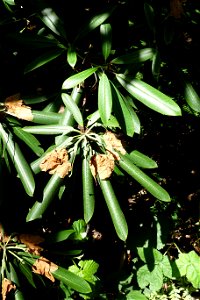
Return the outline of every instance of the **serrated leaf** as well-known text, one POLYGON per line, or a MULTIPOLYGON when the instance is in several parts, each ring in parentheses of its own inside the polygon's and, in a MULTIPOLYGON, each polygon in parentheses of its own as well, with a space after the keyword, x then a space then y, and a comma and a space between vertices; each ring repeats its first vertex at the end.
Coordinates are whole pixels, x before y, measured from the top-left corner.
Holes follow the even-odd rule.
POLYGON ((133 96, 138 100, 148 107, 157 112, 165 115, 176 116, 180 116, 181 114, 181 110, 180 108, 175 101, 174 101, 168 96, 146 83, 138 79, 133 79, 123 74, 117 74, 116 77, 120 84, 133 96))
POLYGON ((43 148, 40 146, 40 142, 30 133, 29 132, 25 132, 22 128, 18 127, 14 127, 13 130, 16 135, 19 138, 38 156, 41 156, 44 152, 43 148))
POLYGON ((74 221, 72 225, 72 227, 75 233, 74 234, 74 239, 80 240, 84 240, 85 239, 87 234, 86 223, 83 219, 79 219, 81 220, 74 221))
POLYGON ((162 260, 159 265, 161 266, 162 270, 164 276, 168 278, 172 278, 173 277, 172 274, 172 268, 169 257, 166 255, 164 255, 162 260))
POLYGON ((107 126, 108 121, 111 115, 112 109, 112 95, 110 83, 106 74, 104 73, 102 73, 100 77, 98 89, 98 107, 100 115, 101 118, 104 125, 107 126))
POLYGON ((129 153, 129 155, 134 164, 136 164, 138 167, 151 169, 153 168, 157 168, 158 166, 156 162, 152 159, 144 154, 137 150, 133 150, 133 151, 129 153))
POLYGON ((146 264, 144 265, 137 270, 137 281, 140 288, 143 289, 149 285, 150 279, 150 272, 146 264))
POLYGON ((2 125, 0 123, 0 136, 1 136, 4 143, 11 159, 23 185, 26 192, 29 196, 33 196, 35 188, 35 183, 33 175, 28 163, 27 162, 18 145, 13 139, 12 135, 11 133, 7 134, 2 125))
POLYGON ((143 48, 145 49, 136 50, 132 52, 125 55, 123 55, 112 60, 111 63, 116 64, 134 64, 144 62, 150 59, 152 59, 155 52, 156 51, 152 48, 143 48))
POLYGON ((25 74, 45 65, 46 64, 55 59, 62 54, 65 49, 57 48, 54 49, 49 51, 44 53, 44 54, 38 57, 33 61, 26 66, 24 70, 24 74, 25 74))
POLYGON ((62 85, 62 89, 64 90, 66 89, 70 89, 80 84, 89 77, 93 74, 98 70, 98 67, 93 67, 95 68, 90 68, 76 74, 71 76, 64 81, 62 85))
POLYGON ((115 114, 120 126, 122 129, 127 135, 132 137, 134 133, 134 126, 135 124, 134 119, 131 112, 132 108, 125 100, 121 94, 112 82, 113 103, 113 108, 114 114, 115 114))
POLYGON ((160 263, 162 261, 163 257, 162 255, 157 249, 149 247, 145 248, 146 247, 137 247, 137 252, 141 260, 150 265, 151 264, 153 263, 154 265, 160 263))
POLYGON ((107 23, 108 24, 102 24, 100 27, 100 31, 102 43, 102 52, 105 62, 109 56, 111 51, 112 39, 112 29, 111 24, 107 23))
POLYGON ((149 284, 150 290, 154 291, 158 291, 162 288, 163 282, 163 275, 162 270, 160 266, 161 265, 155 265, 154 269, 150 272, 149 280, 149 284))
POLYGON ((176 264, 180 273, 181 276, 186 276, 189 282, 191 282, 195 289, 196 287, 196 289, 200 288, 200 267, 199 269, 200 263, 200 258, 194 250, 193 250, 188 253, 181 253, 180 252, 179 257, 176 261, 176 264))
POLYGON ((62 99, 64 103, 67 108, 71 113, 78 124, 83 127, 84 125, 83 118, 81 113, 80 110, 75 102, 72 98, 71 96, 66 93, 62 93, 61 96, 62 99))

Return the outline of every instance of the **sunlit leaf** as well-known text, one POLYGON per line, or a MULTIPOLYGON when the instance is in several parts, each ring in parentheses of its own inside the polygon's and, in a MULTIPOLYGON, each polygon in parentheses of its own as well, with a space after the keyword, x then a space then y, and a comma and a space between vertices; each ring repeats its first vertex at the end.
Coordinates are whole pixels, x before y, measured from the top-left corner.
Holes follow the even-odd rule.
POLYGON ((127 54, 119 57, 112 60, 111 63, 118 64, 131 64, 144 62, 147 60, 152 59, 155 51, 153 48, 145 48, 143 49, 133 51, 135 52, 129 53, 127 54))
POLYGON ((68 48, 67 55, 67 61, 72 68, 74 68, 76 64, 77 60, 77 54, 74 48, 72 46, 68 48))
POLYGON ((63 90, 68 89, 70 89, 82 83, 86 79, 96 72, 98 69, 98 67, 93 67, 95 68, 90 68, 85 70, 81 72, 71 76, 64 81, 62 87, 63 90))
POLYGON ((29 196, 33 196, 33 195, 35 188, 35 183, 33 175, 29 165, 26 160, 19 147, 17 143, 14 141, 11 133, 7 134, 2 125, 0 123, 0 134, 3 141, 6 146, 6 148, 12 161, 14 165, 26 192, 29 196))
POLYGON ((98 89, 98 107, 101 119, 104 124, 107 125, 107 123, 111 115, 112 109, 112 95, 110 83, 108 78, 106 74, 104 73, 102 73, 100 77, 98 89))
POLYGON ((42 148, 40 143, 36 138, 35 136, 28 132, 26 132, 20 127, 15 127, 14 126, 13 131, 18 138, 19 138, 38 156, 42 155, 44 152, 43 148, 42 148))
POLYGON ((107 23, 108 24, 102 24, 100 27, 100 31, 102 43, 102 52, 105 62, 109 56, 111 51, 112 41, 112 29, 111 24, 107 23))
POLYGON ((142 103, 150 108, 155 111, 165 115, 176 116, 180 116, 181 114, 181 110, 177 103, 168 96, 164 94, 160 91, 156 89, 148 84, 138 79, 133 79, 123 74, 117 74, 116 77, 120 84, 133 96, 138 100, 142 102, 142 103))
POLYGON ((151 169, 152 168, 157 168, 158 166, 156 162, 152 159, 139 151, 135 150, 133 150, 133 151, 129 153, 129 155, 131 159, 138 167, 147 168, 151 169))
POLYGON ((119 203, 112 186, 109 180, 107 179, 105 180, 100 180, 100 186, 103 193, 104 198, 106 202, 110 215, 117 234, 120 239, 124 241, 127 239, 128 232, 128 228, 126 220, 124 215, 122 211, 119 203))
POLYGON ((74 128, 70 126, 54 125, 37 125, 35 126, 27 126, 23 127, 23 131, 27 133, 30 133, 44 135, 50 135, 63 134, 67 134, 76 130, 74 128))
POLYGON ((41 19, 48 28, 56 34, 60 36, 61 36, 66 39, 66 34, 63 22, 61 20, 60 16, 57 15, 55 11, 54 11, 52 7, 47 7, 41 11, 40 17, 41 19))
POLYGON ((71 96, 66 93, 62 93, 61 96, 62 99, 64 103, 67 108, 71 113, 78 124, 83 127, 84 126, 82 114, 81 114, 80 110, 75 102, 72 98, 71 96))

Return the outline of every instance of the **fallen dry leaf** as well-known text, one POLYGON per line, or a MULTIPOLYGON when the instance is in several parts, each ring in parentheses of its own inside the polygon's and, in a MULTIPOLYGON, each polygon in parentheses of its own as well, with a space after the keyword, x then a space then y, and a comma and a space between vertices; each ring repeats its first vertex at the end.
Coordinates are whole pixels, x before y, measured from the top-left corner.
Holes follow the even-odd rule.
POLYGON ((115 165, 113 156, 105 154, 96 154, 98 155, 93 155, 90 160, 90 166, 91 172, 94 178, 98 177, 96 176, 98 175, 101 180, 102 178, 102 180, 110 177, 114 169, 114 165, 115 165))
POLYGON ((15 291, 16 287, 9 279, 5 278, 2 280, 2 300, 5 300, 8 293, 13 289, 14 289, 15 291))
POLYGON ((34 273, 42 275, 46 277, 52 281, 53 282, 55 282, 55 279, 54 276, 50 273, 56 271, 58 268, 58 266, 52 262, 47 259, 43 257, 39 257, 35 262, 32 267, 32 269, 34 273))
POLYGON ((127 153, 123 146, 121 140, 120 140, 117 138, 116 138, 115 134, 109 131, 107 131, 103 136, 106 145, 107 153, 107 154, 109 153, 114 156, 114 159, 120 160, 120 158, 117 152, 113 150, 116 150, 123 154, 127 153))
POLYGON ((44 238, 38 235, 28 234, 19 234, 18 239, 21 243, 25 244, 28 248, 30 253, 37 255, 40 255, 43 249, 39 244, 43 242, 44 242, 44 238))
POLYGON ((72 170, 72 166, 71 164, 68 160, 68 154, 66 149, 61 149, 57 150, 54 150, 47 154, 44 158, 40 165, 40 168, 42 171, 49 172, 49 174, 53 174, 56 173, 61 177, 59 178, 63 178, 72 170))
POLYGON ((20 119, 26 120, 28 121, 32 121, 33 119, 33 115, 30 107, 23 104, 23 100, 20 99, 20 95, 18 94, 16 94, 11 96, 7 98, 6 97, 5 104, 6 108, 9 113, 20 119))

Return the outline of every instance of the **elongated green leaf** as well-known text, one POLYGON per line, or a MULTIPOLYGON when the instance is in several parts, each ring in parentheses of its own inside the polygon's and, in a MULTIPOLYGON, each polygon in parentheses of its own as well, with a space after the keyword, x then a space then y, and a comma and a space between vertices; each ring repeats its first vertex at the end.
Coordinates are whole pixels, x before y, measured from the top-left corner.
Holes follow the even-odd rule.
POLYGON ((62 118, 62 114, 59 113, 46 111, 42 111, 32 110, 33 120, 31 122, 39 124, 57 124, 60 120, 62 118))
POLYGON ((137 165, 139 167, 152 169, 150 168, 157 168, 158 166, 156 162, 154 160, 140 152, 136 150, 135 150, 130 153, 129 152, 129 156, 133 163, 137 165))
POLYGON ((153 56, 152 63, 152 73, 155 79, 158 80, 159 75, 160 73, 161 63, 160 52, 157 50, 156 50, 153 56))
POLYGON ((64 241, 70 237, 75 231, 73 229, 70 229, 66 230, 61 230, 55 233, 50 234, 45 238, 45 242, 52 243, 56 243, 64 241))
POLYGON ((9 264, 10 273, 11 277, 10 280, 15 284, 16 288, 15 292, 14 293, 15 300, 23 300, 25 299, 21 290, 20 289, 20 284, 17 273, 16 272, 12 264, 10 262, 9 264))
POLYGON ((143 49, 133 51, 135 52, 129 53, 127 54, 119 57, 112 60, 111 63, 116 64, 131 64, 144 62, 150 59, 152 59, 155 51, 153 48, 145 48, 143 49))
POLYGON ((19 44, 28 49, 33 48, 50 48, 54 47, 59 46, 58 40, 51 38, 46 37, 44 36, 34 35, 30 35, 30 33, 26 33, 25 32, 21 33, 9 33, 8 36, 11 40, 14 40, 14 42, 19 44))
POLYGON ((30 133, 29 132, 25 132, 21 127, 14 127, 13 130, 14 132, 27 146, 31 148, 34 153, 38 156, 42 155, 44 152, 43 148, 40 146, 40 142, 30 133))
POLYGON ((28 164, 17 143, 13 141, 13 138, 11 133, 7 134, 2 125, 0 123, 0 135, 4 143, 14 165, 16 169, 22 183, 26 192, 29 196, 33 196, 33 195, 35 188, 35 183, 32 172, 28 164))
POLYGON ((100 27, 100 31, 102 43, 102 52, 105 62, 109 56, 111 52, 112 38, 112 29, 111 24, 107 23, 108 24, 102 24, 100 27))
POLYGON ((65 49, 58 48, 54 48, 56 49, 51 50, 48 52, 46 52, 42 55, 38 57, 33 61, 26 66, 24 70, 24 72, 25 74, 34 70, 46 64, 55 59, 62 54, 65 49))
POLYGON ((51 31, 60 36, 66 39, 66 34, 63 22, 61 21, 61 17, 57 15, 55 11, 54 11, 52 7, 47 7, 41 11, 40 17, 43 22, 51 31))
POLYGON ((82 115, 77 105, 70 95, 69 95, 66 93, 62 93, 61 96, 64 103, 67 108, 71 113, 78 124, 83 127, 84 125, 82 115))
POLYGON ((132 137, 134 133, 134 127, 135 123, 131 113, 132 107, 127 103, 118 90, 112 82, 113 104, 113 110, 116 117, 118 121, 121 128, 127 135, 132 137))
POLYGON ((60 178, 55 172, 50 178, 44 189, 43 195, 43 199, 40 201, 42 202, 36 201, 32 207, 29 211, 27 215, 26 220, 28 222, 41 217, 43 214, 48 208, 48 207, 54 199, 63 181, 63 178, 60 178))
POLYGON ((87 158, 83 158, 82 165, 82 177, 83 195, 83 199, 84 215, 84 219, 87 224, 91 219, 93 215, 95 206, 94 186, 93 177, 91 173, 91 172, 87 158))
POLYGON ((104 72, 100 77, 98 89, 98 107, 101 119, 106 126, 111 115, 112 109, 112 95, 110 83, 106 74, 104 72))
POLYGON ((102 24, 109 18, 116 7, 115 6, 108 10, 107 10, 98 14, 97 14, 91 18, 89 22, 79 30, 79 32, 75 40, 81 39, 82 38, 90 32, 102 24))
POLYGON ((80 84, 86 79, 96 72, 98 69, 98 67, 93 67, 95 68, 90 68, 81 72, 71 76, 68 78, 63 82, 62 89, 70 89, 80 84))
POLYGON ((149 26, 150 30, 152 30, 153 33, 155 33, 155 15, 153 7, 148 3, 146 1, 144 4, 144 10, 148 26, 149 26))
POLYGON ((142 171, 135 165, 132 163, 131 158, 128 157, 128 155, 124 155, 126 156, 121 156, 121 158, 118 162, 119 166, 128 174, 134 178, 139 183, 150 193, 156 198, 160 200, 165 202, 169 202, 171 200, 169 195, 165 189, 164 189, 157 183, 142 171))
POLYGON ((52 272, 52 274, 54 277, 62 282, 66 285, 78 292, 81 293, 86 294, 91 292, 92 290, 88 282, 79 276, 64 268, 60 267, 57 270, 52 272))
POLYGON ((142 103, 155 111, 165 115, 176 116, 180 116, 181 114, 181 110, 180 108, 175 101, 174 101, 168 96, 164 94, 158 90, 144 82, 135 78, 136 79, 128 78, 130 77, 123 75, 125 74, 117 74, 116 77, 120 84, 133 96, 138 100, 142 102, 142 103))
POLYGON ((29 265, 23 262, 24 263, 20 262, 16 262, 16 266, 24 276, 25 277, 29 284, 35 288, 36 288, 36 285, 33 278, 33 274, 32 270, 31 270, 29 265))
POLYGON ((74 68, 76 64, 77 60, 77 54, 74 48, 74 46, 73 48, 72 46, 68 48, 67 55, 67 61, 72 68, 74 68))
POLYGON ((39 125, 37 126, 27 126, 23 127, 23 131, 27 133, 30 133, 44 135, 50 135, 63 134, 67 134, 71 132, 75 131, 73 127, 69 126, 53 125, 39 125))
POLYGON ((124 215, 119 204, 118 199, 117 199, 112 186, 110 180, 106 179, 108 180, 100 180, 100 186, 103 193, 104 198, 106 202, 110 215, 117 234, 120 239, 124 241, 127 239, 128 232, 128 228, 126 220, 124 215))
POLYGON ((187 103, 194 111, 199 112, 200 112, 200 98, 193 86, 192 84, 186 81, 184 81, 184 96, 187 103))

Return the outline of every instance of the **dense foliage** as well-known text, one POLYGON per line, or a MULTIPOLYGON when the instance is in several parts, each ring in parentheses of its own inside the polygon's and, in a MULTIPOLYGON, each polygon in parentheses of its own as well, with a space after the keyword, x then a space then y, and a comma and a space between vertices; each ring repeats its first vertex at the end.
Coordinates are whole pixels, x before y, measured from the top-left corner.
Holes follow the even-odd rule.
POLYGON ((0 32, 1 36, 0 53, 2 75, 0 85, 1 100, 0 105, 0 223, 0 243, 2 299, 31 299, 49 297, 56 299, 192 299, 199 293, 200 285, 199 200, 198 136, 200 107, 199 90, 199 30, 200 7, 196 1, 173 0, 169 1, 119 1, 115 0, 87 1, 25 1, 1 0, 0 5, 0 32), (187 172, 193 177, 188 181, 187 172))

